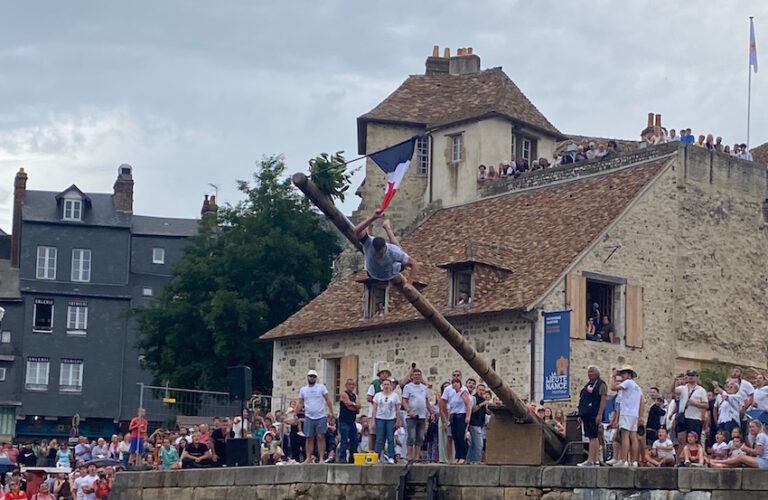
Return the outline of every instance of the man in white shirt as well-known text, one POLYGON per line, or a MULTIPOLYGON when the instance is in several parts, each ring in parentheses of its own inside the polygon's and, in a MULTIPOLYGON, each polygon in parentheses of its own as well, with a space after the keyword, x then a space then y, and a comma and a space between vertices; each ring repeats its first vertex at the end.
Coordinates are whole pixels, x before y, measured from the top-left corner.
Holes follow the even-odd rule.
POLYGON ((75 480, 73 487, 76 489, 77 500, 96 500, 94 482, 99 478, 96 474, 96 466, 92 464, 88 466, 88 473, 86 476, 82 476, 75 480))
POLYGON ((677 414, 684 412, 685 417, 684 422, 679 422, 677 427, 678 435, 678 442, 687 443, 687 432, 695 432, 701 437, 702 425, 705 415, 709 407, 709 401, 707 395, 706 390, 698 384, 698 372, 694 370, 690 370, 686 372, 686 394, 685 403, 682 394, 680 400, 680 408, 677 414), (679 441, 682 434, 683 441, 679 441))
POLYGON ((402 404, 407 414, 406 420, 407 434, 407 457, 409 461, 414 461, 419 458, 421 447, 424 441, 426 428, 426 420, 428 415, 432 413, 432 410, 428 400, 428 389, 422 381, 422 373, 420 369, 414 368, 411 372, 411 381, 404 386, 402 394, 402 404))
POLYGON ((619 428, 622 435, 622 454, 624 455, 615 466, 638 466, 640 451, 640 445, 637 431, 639 425, 643 425, 644 403, 642 390, 633 379, 637 377, 636 371, 628 364, 617 370, 612 378, 612 389, 621 392, 622 397, 619 421, 619 428), (615 376, 617 372, 621 378, 621 382, 616 381, 615 376))
POLYGON ((297 414, 304 410, 305 416, 303 431, 305 435, 306 463, 312 463, 314 459, 313 455, 316 441, 319 461, 322 461, 326 446, 325 435, 329 423, 333 424, 334 414, 333 406, 327 389, 325 385, 317 382, 318 373, 314 370, 309 370, 307 374, 308 384, 301 388, 299 394, 299 402, 296 412, 297 414), (324 409, 327 405, 327 415, 324 409))

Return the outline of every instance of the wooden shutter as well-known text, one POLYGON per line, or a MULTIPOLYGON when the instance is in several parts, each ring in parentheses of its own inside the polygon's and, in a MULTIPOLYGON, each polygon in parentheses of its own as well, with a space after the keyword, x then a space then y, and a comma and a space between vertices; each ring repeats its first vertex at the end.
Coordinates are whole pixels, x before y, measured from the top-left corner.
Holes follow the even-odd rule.
POLYGON ((340 392, 343 392, 346 381, 349 378, 353 379, 357 385, 358 379, 358 355, 347 355, 349 356, 342 357, 340 361, 340 378, 339 382, 340 388, 340 392))
POLYGON ((586 297, 586 278, 582 277, 575 273, 572 273, 567 276, 566 290, 567 300, 567 306, 571 309, 570 328, 570 338, 586 339, 586 314, 587 310, 586 297))
POLYGON ((642 347, 644 338, 644 288, 632 285, 626 285, 626 345, 629 347, 642 347))

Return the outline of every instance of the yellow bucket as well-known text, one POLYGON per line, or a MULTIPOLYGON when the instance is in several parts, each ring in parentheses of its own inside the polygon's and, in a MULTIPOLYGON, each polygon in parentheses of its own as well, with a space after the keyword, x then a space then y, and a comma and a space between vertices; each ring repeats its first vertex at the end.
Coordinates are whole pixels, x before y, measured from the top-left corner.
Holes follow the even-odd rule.
POLYGON ((378 462, 378 455, 375 453, 354 453, 354 464, 357 465, 374 464, 378 462))

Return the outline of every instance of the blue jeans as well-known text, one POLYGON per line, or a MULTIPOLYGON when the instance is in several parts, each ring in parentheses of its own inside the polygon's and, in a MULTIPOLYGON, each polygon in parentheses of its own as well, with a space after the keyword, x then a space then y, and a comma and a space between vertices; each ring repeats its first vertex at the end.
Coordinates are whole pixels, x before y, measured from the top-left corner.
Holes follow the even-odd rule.
POLYGON ((467 455, 467 460, 471 463, 481 463, 483 447, 483 443, 482 426, 470 426, 469 430, 471 437, 471 446, 467 455))
POLYGON ((467 457, 467 444, 465 439, 466 429, 466 413, 457 413, 451 415, 450 422, 451 431, 453 439, 455 456, 456 460, 465 460, 467 457))
POLYGON ((376 434, 375 451, 381 459, 385 441, 387 442, 387 456, 393 459, 395 456, 395 449, 394 434, 396 419, 387 420, 376 418, 375 423, 376 434))
POLYGON ((348 460, 348 463, 354 463, 354 453, 357 452, 358 444, 356 423, 349 423, 339 422, 340 443, 339 454, 337 461, 341 464, 348 460), (346 454, 349 447, 349 459, 346 458, 346 454))

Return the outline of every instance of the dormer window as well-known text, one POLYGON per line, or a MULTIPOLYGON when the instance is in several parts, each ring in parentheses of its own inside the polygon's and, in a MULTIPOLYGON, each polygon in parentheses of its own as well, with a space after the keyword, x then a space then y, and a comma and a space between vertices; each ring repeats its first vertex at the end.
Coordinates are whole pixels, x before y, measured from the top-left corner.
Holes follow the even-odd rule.
POLYGON ((366 284, 365 318, 367 319, 385 316, 387 307, 387 296, 388 282, 383 282, 371 281, 366 284))
POLYGON ((82 200, 76 199, 65 199, 63 205, 63 219, 73 221, 82 221, 82 200))
POLYGON ((451 306, 467 306, 472 304, 472 276, 473 267, 468 267, 456 268, 450 271, 451 281, 451 306))

